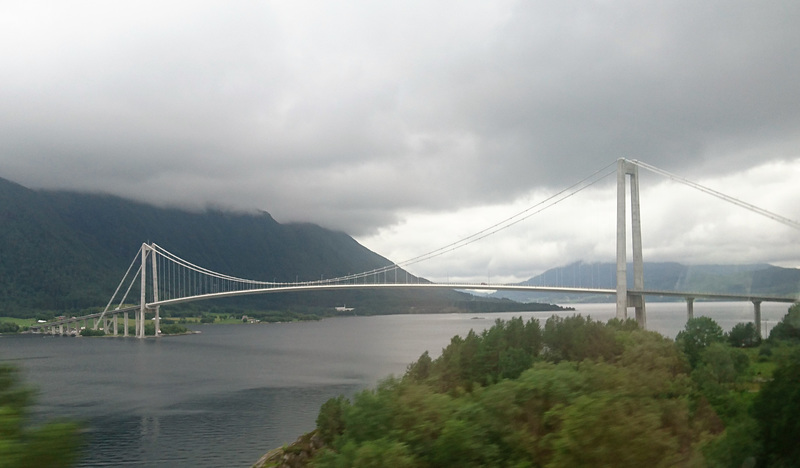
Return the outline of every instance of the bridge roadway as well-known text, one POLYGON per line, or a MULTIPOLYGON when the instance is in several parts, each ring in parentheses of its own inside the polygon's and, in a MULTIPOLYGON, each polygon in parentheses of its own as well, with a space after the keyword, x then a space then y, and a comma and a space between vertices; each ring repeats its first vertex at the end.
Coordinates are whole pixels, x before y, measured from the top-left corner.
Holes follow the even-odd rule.
MULTIPOLYGON (((538 286, 480 283, 344 283, 311 282, 309 283, 277 283, 272 287, 255 289, 230 291, 163 300, 146 304, 147 309, 153 310, 159 307, 201 300, 259 294, 360 289, 436 289, 497 291, 548 292, 574 294, 615 295, 617 289, 570 287, 538 286)), ((754 322, 760 334, 760 303, 765 302, 793 303, 800 301, 798 297, 775 296, 744 294, 710 293, 649 290, 628 290, 628 296, 642 296, 683 297, 687 303, 687 319, 693 318, 693 304, 696 299, 746 301, 754 303, 754 322)), ((67 334, 79 334, 78 323, 94 320, 96 329, 97 321, 103 321, 104 330, 108 331, 112 326, 114 335, 118 335, 118 314, 124 314, 123 336, 128 336, 128 313, 137 311, 141 307, 137 305, 78 317, 66 318, 42 324, 32 325, 29 330, 34 333, 67 334)))
POLYGON ((62 335, 78 335, 80 332, 80 325, 82 322, 87 329, 87 321, 92 320, 96 326, 98 321, 103 321, 103 329, 107 331, 111 328, 114 336, 118 335, 118 314, 124 314, 124 326, 123 335, 128 336, 127 328, 128 326, 128 314, 139 310, 141 306, 135 305, 104 312, 99 312, 78 317, 66 317, 45 323, 32 325, 28 330, 32 333, 42 333, 62 335))

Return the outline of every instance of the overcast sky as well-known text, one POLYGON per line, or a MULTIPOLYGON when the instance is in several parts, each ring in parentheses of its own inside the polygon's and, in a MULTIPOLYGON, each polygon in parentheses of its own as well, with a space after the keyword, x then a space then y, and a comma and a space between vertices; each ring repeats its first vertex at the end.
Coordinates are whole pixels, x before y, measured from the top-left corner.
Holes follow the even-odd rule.
MULTIPOLYGON (((111 193, 157 204, 200 209, 209 206, 246 211, 267 210, 280 222, 305 221, 344 231, 379 253, 399 262, 460 239, 542 200, 621 157, 643 161, 795 220, 800 219, 800 10, 798 1, 468 1, 135 1, 6 1, 0 7, 0 176, 30 187, 111 193)), ((641 176, 645 260, 691 263, 767 263, 800 267, 800 232, 646 172, 641 176)), ((411 269, 432 279, 521 280, 547 269, 575 261, 614 261, 614 177, 610 177, 574 197, 495 236, 411 269)))

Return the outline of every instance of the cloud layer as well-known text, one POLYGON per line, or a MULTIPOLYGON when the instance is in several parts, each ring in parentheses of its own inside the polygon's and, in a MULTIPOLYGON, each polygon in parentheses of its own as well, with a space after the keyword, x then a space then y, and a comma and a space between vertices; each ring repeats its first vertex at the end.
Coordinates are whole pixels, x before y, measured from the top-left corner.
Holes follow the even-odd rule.
MULTIPOLYGON (((269 211, 280 221, 311 221, 367 239, 446 213, 486 214, 562 188, 621 157, 641 160, 692 179, 747 184, 770 168, 797 174, 800 140, 800 3, 731 1, 617 2, 365 2, 147 2, 10 2, 0 8, 0 176, 36 188, 62 188, 113 193, 163 205, 269 211)), ((766 198, 791 212, 797 193, 790 184, 768 189, 788 192, 766 198)), ((705 213, 711 231, 736 227, 705 213)), ((672 246, 677 252, 685 235, 676 233, 672 246)))

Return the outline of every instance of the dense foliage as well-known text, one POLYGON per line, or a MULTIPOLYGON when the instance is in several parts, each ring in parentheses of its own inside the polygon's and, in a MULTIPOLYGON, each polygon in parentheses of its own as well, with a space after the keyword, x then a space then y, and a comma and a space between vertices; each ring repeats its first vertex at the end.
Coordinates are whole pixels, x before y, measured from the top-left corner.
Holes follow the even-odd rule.
POLYGON ((696 366, 700 358, 700 353, 707 347, 713 343, 723 342, 725 339, 725 334, 721 327, 712 319, 708 317, 699 317, 688 320, 684 330, 677 334, 676 341, 685 353, 693 367, 696 366))
POLYGON ((800 343, 800 304, 794 304, 783 318, 770 332, 770 340, 777 341, 784 341, 800 343))
POLYGON ((606 324, 579 316, 560 318, 553 316, 542 327, 537 320, 498 321, 491 329, 454 338, 435 360, 426 352, 399 378, 391 377, 381 382, 376 389, 359 392, 351 401, 341 396, 323 404, 317 420, 317 432, 327 446, 312 459, 315 467, 375 466, 414 467, 560 467, 583 466, 647 467, 719 467, 764 466, 792 466, 786 460, 797 460, 798 418, 800 360, 787 359, 760 395, 756 392, 764 377, 755 375, 750 357, 756 354, 728 344, 729 339, 710 318, 690 320, 677 343, 656 333, 639 330, 634 322, 613 320, 606 324))
POLYGON ((20 331, 20 327, 17 323, 11 322, 0 322, 0 333, 16 333, 20 331))
POLYGON ((160 329, 161 334, 165 335, 184 334, 190 332, 185 326, 178 324, 172 324, 166 323, 168 324, 161 324, 160 329))
POLYGON ((28 423, 28 409, 32 403, 33 391, 22 386, 17 369, 0 363, 0 464, 3 468, 64 467, 73 466, 78 457, 81 441, 78 428, 75 424, 66 422, 54 422, 38 427, 31 427, 28 423))

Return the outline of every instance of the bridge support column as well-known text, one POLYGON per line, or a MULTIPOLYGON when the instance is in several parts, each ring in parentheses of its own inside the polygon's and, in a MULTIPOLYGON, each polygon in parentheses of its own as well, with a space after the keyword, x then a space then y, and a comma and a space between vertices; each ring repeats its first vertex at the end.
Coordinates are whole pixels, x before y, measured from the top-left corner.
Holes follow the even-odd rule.
POLYGON ((644 290, 640 208, 639 199, 638 166, 622 158, 618 160, 617 177, 617 282, 616 288, 617 292, 616 318, 622 320, 627 319, 627 306, 635 307, 636 320, 642 328, 646 328, 646 313, 644 296, 640 294, 629 294, 627 287, 627 241, 626 224, 627 220, 626 209, 626 176, 630 176, 632 238, 634 279, 633 284, 634 290, 640 291, 644 290))
POLYGON ((118 314, 114 314, 113 317, 113 334, 114 336, 118 336, 118 314))
POLYGON ((691 297, 686 297, 687 309, 687 322, 690 320, 694 318, 693 310, 693 306, 695 298, 691 297))
POLYGON ((123 336, 126 337, 128 336, 129 322, 129 317, 128 312, 124 312, 123 323, 124 328, 123 332, 123 336))
POLYGON ((145 338, 146 299, 147 283, 146 279, 147 275, 146 273, 147 257, 150 249, 151 248, 144 243, 141 250, 141 271, 140 294, 140 308, 137 314, 136 320, 137 324, 137 337, 141 339, 145 338))
MULTIPOLYGON (((151 261, 152 269, 152 287, 153 301, 157 303, 159 299, 158 286, 158 276, 156 255, 156 251, 152 249, 151 261)), ((155 309, 154 320, 154 337, 158 337, 160 328, 160 307, 156 305, 155 309)))
POLYGON ((754 306, 754 323, 757 334, 760 338, 764 338, 762 337, 761 318, 761 301, 755 300, 752 302, 754 306))

